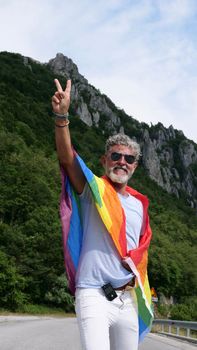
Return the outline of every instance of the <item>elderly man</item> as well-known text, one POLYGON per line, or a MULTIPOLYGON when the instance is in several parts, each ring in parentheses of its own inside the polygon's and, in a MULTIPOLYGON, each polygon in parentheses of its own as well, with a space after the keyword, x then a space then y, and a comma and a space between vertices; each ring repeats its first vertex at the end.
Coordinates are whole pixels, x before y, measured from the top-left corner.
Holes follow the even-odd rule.
POLYGON ((75 306, 83 350, 137 350, 139 339, 149 330, 152 318, 151 300, 146 270, 147 266, 147 252, 151 237, 151 232, 147 212, 148 202, 147 198, 127 185, 128 181, 136 169, 140 155, 140 146, 126 135, 119 134, 112 136, 107 140, 105 154, 100 158, 105 171, 105 176, 101 178, 96 177, 86 166, 73 149, 70 136, 68 113, 70 102, 71 80, 67 81, 66 89, 64 91, 56 78, 55 81, 57 90, 52 98, 52 105, 55 118, 55 127, 57 152, 63 173, 63 188, 61 210, 66 269, 71 288, 75 293, 75 306))

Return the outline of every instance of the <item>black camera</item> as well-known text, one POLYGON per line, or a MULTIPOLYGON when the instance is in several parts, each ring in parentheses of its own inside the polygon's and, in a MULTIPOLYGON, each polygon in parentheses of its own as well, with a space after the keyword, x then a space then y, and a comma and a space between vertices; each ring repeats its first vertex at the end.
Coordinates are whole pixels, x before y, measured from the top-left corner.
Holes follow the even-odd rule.
POLYGON ((110 283, 103 285, 102 288, 107 299, 110 301, 114 300, 117 296, 117 293, 116 292, 110 283))

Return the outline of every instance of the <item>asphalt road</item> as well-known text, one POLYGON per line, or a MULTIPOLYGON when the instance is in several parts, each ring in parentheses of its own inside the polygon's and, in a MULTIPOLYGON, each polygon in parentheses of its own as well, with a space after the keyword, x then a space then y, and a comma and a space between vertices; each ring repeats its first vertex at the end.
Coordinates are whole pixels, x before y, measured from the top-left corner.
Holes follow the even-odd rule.
MULTIPOLYGON (((81 350, 79 335, 75 318, 63 318, 41 317, 32 317, 0 316, 0 349, 3 350, 81 350)), ((139 350, 192 350, 196 349, 196 346, 170 338, 165 337, 154 334, 149 334, 139 348, 139 350)))

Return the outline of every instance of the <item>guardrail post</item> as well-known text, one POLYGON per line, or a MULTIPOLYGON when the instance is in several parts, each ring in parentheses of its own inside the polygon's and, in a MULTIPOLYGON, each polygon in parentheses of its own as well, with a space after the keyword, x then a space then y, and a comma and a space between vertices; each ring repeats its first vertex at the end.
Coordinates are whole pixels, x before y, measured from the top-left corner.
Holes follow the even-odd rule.
POLYGON ((153 321, 153 325, 158 325, 157 331, 158 330, 160 329, 160 332, 165 334, 168 333, 170 337, 171 336, 177 336, 182 339, 188 338, 186 339, 190 341, 197 343, 197 338, 196 340, 195 336, 197 329, 197 322, 190 321, 172 320, 166 319, 168 320, 162 319, 156 319, 153 321), (175 329, 175 335, 174 332, 174 327, 175 329), (193 335, 193 332, 190 331, 195 331, 193 335), (184 330, 184 332, 181 331, 184 330))
POLYGON ((172 328, 171 323, 168 328, 168 331, 171 335, 172 331, 171 330, 172 328))
POLYGON ((190 337, 190 328, 187 328, 187 331, 186 336, 189 337, 190 337))

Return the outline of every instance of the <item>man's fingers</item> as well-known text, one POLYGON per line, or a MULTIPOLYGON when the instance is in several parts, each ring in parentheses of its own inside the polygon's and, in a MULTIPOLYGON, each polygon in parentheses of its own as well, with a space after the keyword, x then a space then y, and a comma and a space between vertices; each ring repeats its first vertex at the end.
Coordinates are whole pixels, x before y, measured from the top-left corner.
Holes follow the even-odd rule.
POLYGON ((56 96, 54 95, 52 98, 52 102, 56 103, 56 104, 60 103, 60 99, 56 96))
POLYGON ((54 79, 55 84, 58 91, 60 94, 63 90, 62 89, 62 87, 58 79, 54 79))
POLYGON ((68 95, 70 95, 71 89, 71 80, 69 80, 71 79, 67 80, 66 88, 65 89, 65 93, 68 95))

